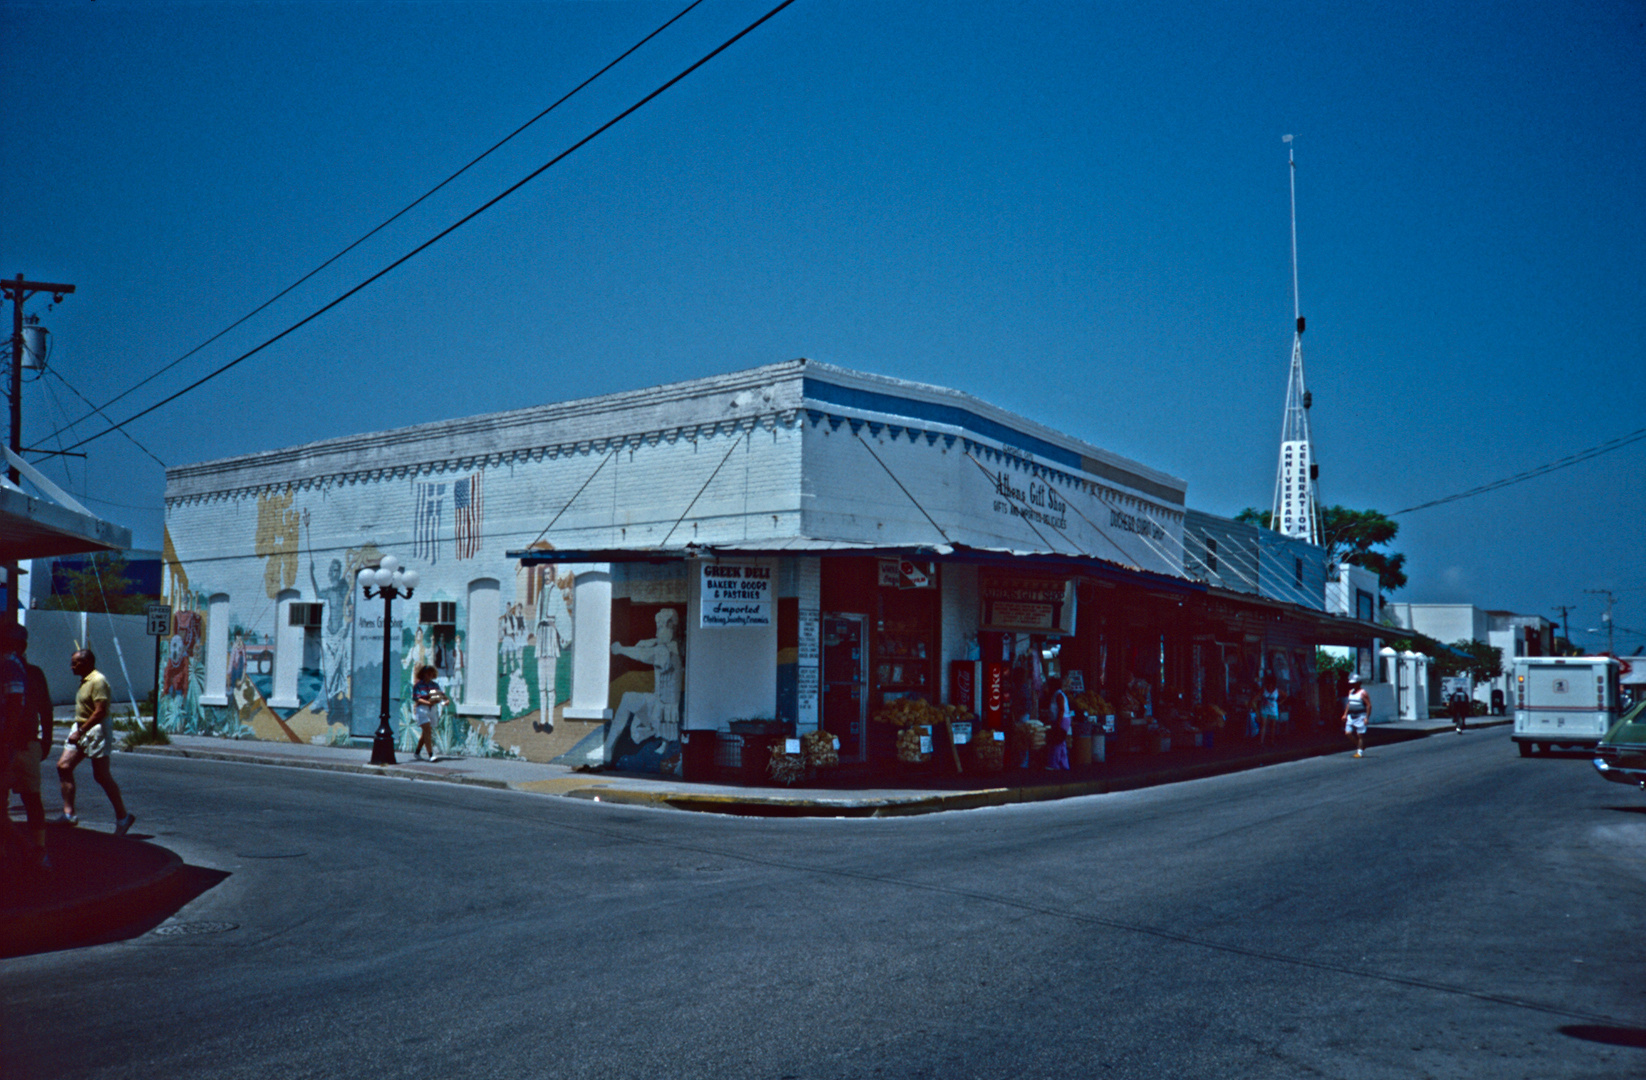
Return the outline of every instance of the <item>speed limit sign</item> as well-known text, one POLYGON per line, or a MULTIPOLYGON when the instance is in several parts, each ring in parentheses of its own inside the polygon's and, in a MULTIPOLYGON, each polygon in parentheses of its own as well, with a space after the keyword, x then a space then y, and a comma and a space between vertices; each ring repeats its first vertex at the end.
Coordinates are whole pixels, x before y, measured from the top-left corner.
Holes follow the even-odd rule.
POLYGON ((169 604, 161 603, 151 603, 146 606, 146 631, 149 636, 162 637, 170 634, 172 609, 169 604))

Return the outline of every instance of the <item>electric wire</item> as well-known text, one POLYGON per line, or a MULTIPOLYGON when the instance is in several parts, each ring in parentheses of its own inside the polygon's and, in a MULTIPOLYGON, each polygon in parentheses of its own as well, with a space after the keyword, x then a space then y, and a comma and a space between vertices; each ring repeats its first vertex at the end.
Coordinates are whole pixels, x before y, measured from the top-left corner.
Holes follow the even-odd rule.
MULTIPOLYGON (((1058 493, 1061 498, 1100 536, 1120 553, 1123 560, 1135 569, 1141 569, 1140 565, 1132 558, 1118 542, 1108 535, 1107 531, 1088 518, 1068 496, 1058 493)), ((1047 488, 1053 490, 1052 486, 1048 481, 1047 488)))
POLYGON ((943 539, 945 543, 952 543, 947 534, 878 455, 860 435, 854 432, 854 435, 909 500, 917 508, 943 539))
MULTIPOLYGON (((659 549, 664 546, 707 489, 731 455, 745 439, 741 438, 734 438, 726 453, 699 490, 669 531, 658 544, 659 549)), ((748 433, 747 438, 752 442, 752 428, 748 433)))
POLYGON ((1396 516, 1468 498, 1527 481, 1597 457, 1646 438, 1645 427, 1559 459, 1490 483, 1458 493, 1426 502, 1394 512, 1391 516, 1396 516))
POLYGON ((794 0, 783 1, 701 58, 526 176, 448 227, 310 314, 187 386, 108 429, 71 444, 69 450, 92 442, 157 410, 231 369, 338 306, 494 206, 683 80, 794 2, 794 0))
MULTIPOLYGON (((62 439, 54 432, 51 437, 55 437, 58 447, 57 455, 61 461, 65 480, 65 490, 72 490, 74 486, 70 464, 67 455, 62 452, 62 439)), ((57 396, 49 384, 43 384, 51 401, 53 409, 64 416, 68 415, 57 396)), ((82 488, 89 486, 86 482, 85 471, 83 466, 82 488)), ((37 460, 36 464, 44 463, 37 460)))
MULTIPOLYGON (((65 428, 71 431, 83 420, 93 415, 101 416, 112 423, 112 419, 107 416, 102 407, 95 405, 54 369, 48 369, 49 373, 83 401, 92 407, 92 412, 75 421, 68 422, 65 426, 52 433, 53 437, 59 436, 65 428)), ((122 427, 119 429, 122 436, 162 467, 166 468, 167 464, 122 427)), ((59 437, 59 451, 64 451, 59 437)), ((67 410, 62 411, 67 417, 67 410)))
POLYGON ((414 200, 249 312, 179 357, 99 406, 92 405, 92 411, 65 425, 71 428, 117 402, 194 355, 269 307, 428 199, 613 68, 700 4, 703 0, 693 0, 686 7, 557 100, 414 200))
POLYGON ((597 467, 531 543, 528 548, 542 540, 564 514, 605 466, 618 455, 618 450, 613 450, 608 456, 604 457, 597 467))

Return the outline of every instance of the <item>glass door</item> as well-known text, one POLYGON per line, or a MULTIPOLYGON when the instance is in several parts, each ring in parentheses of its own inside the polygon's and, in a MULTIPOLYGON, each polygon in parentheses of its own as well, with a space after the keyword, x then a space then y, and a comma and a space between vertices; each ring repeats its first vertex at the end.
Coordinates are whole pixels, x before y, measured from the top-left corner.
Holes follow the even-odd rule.
POLYGON ((839 739, 839 755, 842 761, 860 762, 866 760, 867 682, 868 661, 865 638, 866 615, 825 613, 823 617, 822 669, 823 729, 839 739))

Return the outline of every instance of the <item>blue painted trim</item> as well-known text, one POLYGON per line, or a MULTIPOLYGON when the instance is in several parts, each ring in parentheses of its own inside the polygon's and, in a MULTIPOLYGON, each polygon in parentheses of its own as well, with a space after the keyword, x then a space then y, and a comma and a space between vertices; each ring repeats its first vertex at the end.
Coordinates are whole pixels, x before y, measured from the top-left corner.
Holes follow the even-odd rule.
POLYGON ((840 386, 808 377, 803 380, 803 394, 806 399, 864 411, 877 412, 920 419, 933 423, 966 429, 1076 470, 1083 470, 1083 455, 980 416, 963 408, 840 386))

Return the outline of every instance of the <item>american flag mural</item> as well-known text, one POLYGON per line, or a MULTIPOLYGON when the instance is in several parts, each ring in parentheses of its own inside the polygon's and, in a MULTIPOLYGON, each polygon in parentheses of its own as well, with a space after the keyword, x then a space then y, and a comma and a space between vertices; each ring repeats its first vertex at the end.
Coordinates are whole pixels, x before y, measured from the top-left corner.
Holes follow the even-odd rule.
POLYGON ((442 483, 414 483, 414 556, 432 564, 438 561, 439 535, 443 516, 446 485, 442 483))
POLYGON ((453 484, 455 554, 458 559, 474 558, 479 552, 482 540, 483 504, 482 473, 478 472, 463 480, 457 481, 453 484))

